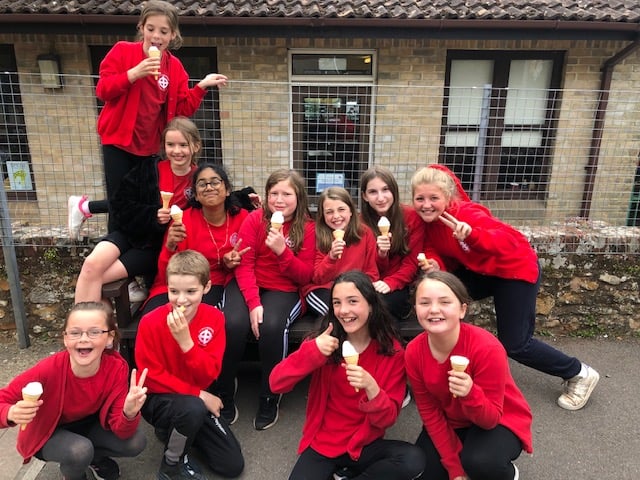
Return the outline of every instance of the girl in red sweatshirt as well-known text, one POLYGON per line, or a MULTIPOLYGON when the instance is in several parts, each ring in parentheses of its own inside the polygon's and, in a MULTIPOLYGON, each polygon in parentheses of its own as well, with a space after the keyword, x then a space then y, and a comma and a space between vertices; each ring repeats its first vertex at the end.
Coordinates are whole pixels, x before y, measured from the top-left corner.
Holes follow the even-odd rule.
POLYGON ((371 230, 360 222, 354 201, 348 191, 341 187, 329 187, 323 191, 319 198, 316 222, 316 250, 312 283, 304 288, 306 302, 310 308, 321 315, 327 314, 331 305, 330 289, 333 282, 339 274, 349 270, 362 270, 374 283, 380 279, 376 262, 377 249, 376 240, 371 230))

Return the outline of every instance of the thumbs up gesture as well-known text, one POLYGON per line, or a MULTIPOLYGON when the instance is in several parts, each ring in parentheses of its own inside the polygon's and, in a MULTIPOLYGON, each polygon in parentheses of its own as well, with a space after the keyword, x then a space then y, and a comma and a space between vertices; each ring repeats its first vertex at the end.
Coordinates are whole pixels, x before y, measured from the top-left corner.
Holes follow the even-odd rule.
POLYGON ((339 347, 339 343, 338 339, 330 335, 333 329, 333 324, 330 322, 328 326, 315 340, 318 348, 322 354, 328 357, 339 347))

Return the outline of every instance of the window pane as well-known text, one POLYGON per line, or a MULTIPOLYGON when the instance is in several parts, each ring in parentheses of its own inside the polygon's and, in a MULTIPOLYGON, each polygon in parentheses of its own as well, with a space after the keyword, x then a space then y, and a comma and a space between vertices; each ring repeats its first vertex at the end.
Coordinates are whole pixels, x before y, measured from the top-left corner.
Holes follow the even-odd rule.
POLYGON ((447 125, 480 125, 480 118, 484 84, 492 84, 493 60, 453 60, 451 64, 450 83, 450 96, 448 106, 447 125))
POLYGON ((533 147, 540 147, 542 144, 542 133, 538 131, 531 132, 507 132, 502 135, 501 147, 522 147, 526 148, 533 147))
POLYGON ((505 125, 521 124, 532 125, 539 125, 543 124, 547 115, 547 98, 553 65, 553 60, 513 60, 510 67, 507 97, 505 112, 505 125))

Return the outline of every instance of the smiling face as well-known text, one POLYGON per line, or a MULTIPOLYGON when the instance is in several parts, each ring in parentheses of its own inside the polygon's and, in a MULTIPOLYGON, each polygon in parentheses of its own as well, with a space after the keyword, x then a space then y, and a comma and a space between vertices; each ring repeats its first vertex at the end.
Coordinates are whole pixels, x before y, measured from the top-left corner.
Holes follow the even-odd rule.
POLYGON ((176 32, 172 29, 169 21, 166 15, 159 14, 157 15, 151 15, 148 17, 143 25, 139 25, 139 29, 143 39, 143 49, 146 54, 148 54, 148 50, 151 45, 155 46, 162 51, 167 49, 170 43, 176 36, 176 32))
POLYGON ((440 215, 444 212, 447 207, 448 202, 444 191, 438 186, 434 184, 421 184, 414 187, 413 204, 414 208, 423 221, 428 223, 437 220, 440 215))
POLYGON ((194 317, 197 311, 198 307, 202 300, 203 295, 209 291, 211 287, 210 281, 204 286, 196 275, 189 275, 173 274, 168 277, 167 283, 168 285, 168 295, 169 301, 173 308, 184 307, 184 316, 189 322, 194 317))
POLYGON ((270 188, 268 192, 267 205, 270 212, 281 211, 286 222, 291 221, 294 216, 298 205, 296 191, 288 180, 283 180, 278 182, 270 188))
POLYGON ((333 311, 335 316, 342 326, 348 338, 358 333, 363 329, 368 330, 368 322, 371 311, 371 307, 353 282, 341 282, 333 286, 332 301, 333 311))
POLYGON ((322 203, 322 212, 324 221, 331 229, 335 230, 339 229, 346 230, 352 216, 351 208, 344 201, 328 198, 326 198, 322 203))
POLYGON ((98 371, 103 351, 112 342, 115 335, 114 331, 102 332, 109 330, 108 324, 105 312, 97 310, 76 310, 69 315, 65 329, 64 344, 70 356, 71 368, 75 375, 79 377, 86 377, 94 375, 98 371), (88 331, 96 331, 96 338, 89 338, 88 331), (76 339, 71 338, 73 333, 81 333, 80 338, 76 339))
POLYGON ((440 281, 432 279, 423 279, 418 285, 416 291, 416 301, 415 308, 418 321, 423 328, 431 335, 443 335, 455 333, 460 329, 460 322, 465 316, 467 309, 467 304, 461 302, 449 286, 440 281))
POLYGON ((164 151, 171 164, 172 170, 180 172, 189 171, 193 160, 193 156, 196 152, 193 151, 194 146, 192 146, 182 132, 178 130, 167 130, 164 137, 164 151))
POLYGON ((223 206, 226 199, 231 193, 227 188, 226 184, 219 174, 213 168, 203 168, 198 174, 195 184, 195 199, 202 205, 203 209, 213 208, 223 206))
POLYGON ((387 215, 394 202, 394 197, 391 188, 379 177, 375 177, 367 183, 364 193, 362 195, 364 201, 380 216, 387 215))

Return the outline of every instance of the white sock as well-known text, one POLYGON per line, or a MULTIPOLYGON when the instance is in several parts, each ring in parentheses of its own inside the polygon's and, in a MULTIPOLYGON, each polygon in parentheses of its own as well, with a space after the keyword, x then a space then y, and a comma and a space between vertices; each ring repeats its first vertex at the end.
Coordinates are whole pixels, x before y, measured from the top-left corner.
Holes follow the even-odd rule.
POLYGON ((90 210, 89 209, 89 201, 87 197, 87 200, 83 202, 79 205, 80 210, 87 216, 91 214, 90 210))
POLYGON ((578 375, 578 376, 582 378, 586 378, 587 376, 587 367, 583 362, 581 365, 581 369, 578 375))

